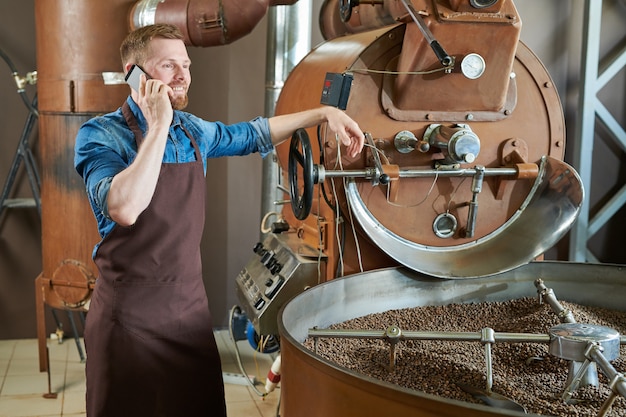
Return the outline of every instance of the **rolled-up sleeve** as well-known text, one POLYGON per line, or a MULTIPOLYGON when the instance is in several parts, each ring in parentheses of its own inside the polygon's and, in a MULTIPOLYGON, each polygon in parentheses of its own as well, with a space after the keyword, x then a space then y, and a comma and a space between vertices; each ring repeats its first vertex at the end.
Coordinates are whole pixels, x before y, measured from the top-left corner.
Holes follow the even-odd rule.
POLYGON ((214 158, 226 156, 242 156, 258 152, 263 158, 274 149, 271 138, 268 119, 263 117, 258 117, 250 121, 231 124, 227 124, 217 121, 213 122, 204 120, 190 114, 180 112, 181 123, 186 126, 192 136, 198 141, 204 158, 214 158))
POLYGON ((269 127, 268 118, 258 117, 250 121, 253 127, 257 131, 258 137, 257 142, 258 150, 262 157, 267 156, 274 148, 271 139, 271 135, 269 127))

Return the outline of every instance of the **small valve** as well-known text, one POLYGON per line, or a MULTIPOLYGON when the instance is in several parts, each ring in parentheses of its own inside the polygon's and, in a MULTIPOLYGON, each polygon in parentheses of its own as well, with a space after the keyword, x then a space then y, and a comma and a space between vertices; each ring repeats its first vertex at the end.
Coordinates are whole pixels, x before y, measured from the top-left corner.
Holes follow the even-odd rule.
POLYGON ((430 144, 426 141, 422 140, 418 140, 412 132, 404 130, 397 133, 394 139, 394 145, 400 153, 408 153, 414 150, 418 150, 420 152, 425 153, 430 150, 430 144))

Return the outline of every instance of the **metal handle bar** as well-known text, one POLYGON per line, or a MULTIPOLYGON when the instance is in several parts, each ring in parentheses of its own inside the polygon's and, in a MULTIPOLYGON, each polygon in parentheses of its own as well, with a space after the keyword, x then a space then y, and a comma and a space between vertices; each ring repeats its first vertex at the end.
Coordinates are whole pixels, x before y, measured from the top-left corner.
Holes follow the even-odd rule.
POLYGON ((435 38, 419 14, 407 0, 401 0, 413 20, 417 25, 442 65, 447 68, 448 68, 454 65, 454 58, 447 54, 447 53, 435 38))
MULTIPOLYGON (((431 331, 406 331, 402 330, 399 338, 403 340, 428 340, 451 341, 483 341, 483 332, 453 332, 431 331)), ((313 328, 308 330, 308 336, 312 338, 348 338, 371 339, 385 339, 389 338, 386 330, 363 330, 341 329, 315 329, 313 328)), ((507 342, 509 343, 522 342, 548 343, 551 337, 547 334, 538 334, 495 332, 493 334, 495 342, 507 342)))
MULTIPOLYGON (((475 168, 464 168, 462 169, 404 169, 399 171, 399 178, 405 178, 447 177, 474 177, 479 170, 475 168)), ((314 168, 316 172, 315 179, 315 183, 321 183, 327 178, 356 178, 377 179, 380 175, 377 169, 372 167, 361 170, 327 170, 321 165, 316 165, 314 168)), ((516 176, 520 172, 515 168, 506 167, 504 168, 484 168, 484 176, 516 176)))

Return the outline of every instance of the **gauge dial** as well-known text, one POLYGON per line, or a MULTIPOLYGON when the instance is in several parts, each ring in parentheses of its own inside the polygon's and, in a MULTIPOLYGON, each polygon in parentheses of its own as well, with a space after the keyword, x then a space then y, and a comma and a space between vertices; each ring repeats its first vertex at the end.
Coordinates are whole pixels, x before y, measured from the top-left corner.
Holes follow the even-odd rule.
POLYGON ((476 79, 482 76, 485 70, 486 65, 484 59, 478 54, 474 53, 470 53, 464 57, 461 63, 461 70, 464 76, 470 79, 476 79))

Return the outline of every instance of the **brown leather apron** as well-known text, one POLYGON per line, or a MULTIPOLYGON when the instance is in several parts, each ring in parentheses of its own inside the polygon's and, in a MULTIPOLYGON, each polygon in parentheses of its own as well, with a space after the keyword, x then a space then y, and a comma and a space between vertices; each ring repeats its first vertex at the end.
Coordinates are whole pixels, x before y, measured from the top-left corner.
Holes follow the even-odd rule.
MULTIPOLYGON (((166 417, 226 416, 220 359, 215 340, 203 281, 200 254, 200 242, 204 226, 205 182, 202 159, 196 141, 188 134, 195 150, 197 161, 190 163, 162 163, 157 188, 150 204, 131 227, 116 226, 105 238, 98 249, 95 261, 100 273, 92 297, 85 330, 87 390, 87 417, 166 417)), ((129 106, 125 102, 122 111, 139 147, 144 137, 129 106)))

